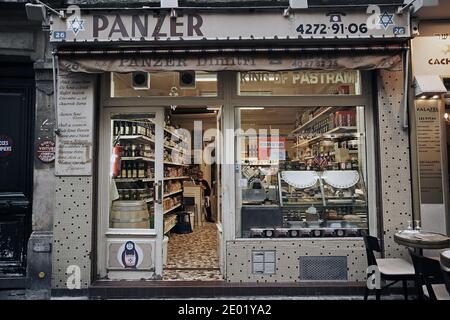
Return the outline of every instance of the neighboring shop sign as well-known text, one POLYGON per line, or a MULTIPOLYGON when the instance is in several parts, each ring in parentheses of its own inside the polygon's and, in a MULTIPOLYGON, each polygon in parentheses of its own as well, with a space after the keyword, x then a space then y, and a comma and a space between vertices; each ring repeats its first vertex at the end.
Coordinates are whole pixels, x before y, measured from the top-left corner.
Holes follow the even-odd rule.
POLYGON ((36 155, 39 160, 44 163, 50 163, 54 161, 55 159, 55 149, 56 145, 54 141, 52 140, 43 140, 38 144, 36 152, 36 155))
POLYGON ((441 159, 441 121, 439 109, 439 101, 435 100, 417 100, 415 103, 417 130, 417 143, 419 166, 421 201, 424 204, 443 204, 442 166, 441 159))
POLYGON ((412 40, 412 54, 413 70, 415 75, 433 75, 446 76, 450 74, 450 23, 428 23, 422 22, 420 26, 420 36, 416 37, 412 40))
POLYGON ((58 93, 58 129, 61 131, 56 140, 56 153, 55 174, 65 176, 83 176, 92 174, 92 149, 93 133, 94 81, 90 75, 80 74, 73 74, 65 76, 59 76, 58 81, 59 86, 58 93))
POLYGON ((357 12, 353 11, 343 12, 316 12, 312 11, 292 12, 287 16, 283 16, 280 11, 272 12, 243 13, 219 12, 185 13, 180 10, 178 17, 170 17, 167 13, 157 14, 153 11, 141 11, 130 13, 125 11, 115 14, 98 12, 93 14, 81 13, 76 13, 63 20, 53 15, 51 27, 51 41, 88 42, 132 41, 181 40, 256 40, 279 39, 319 39, 378 38, 409 37, 410 32, 409 23, 409 14, 405 12, 398 16, 394 11, 385 10, 357 12))
POLYGON ((4 135, 0 134, 0 158, 4 158, 8 157, 12 154, 13 150, 13 142, 12 140, 8 135, 4 135))

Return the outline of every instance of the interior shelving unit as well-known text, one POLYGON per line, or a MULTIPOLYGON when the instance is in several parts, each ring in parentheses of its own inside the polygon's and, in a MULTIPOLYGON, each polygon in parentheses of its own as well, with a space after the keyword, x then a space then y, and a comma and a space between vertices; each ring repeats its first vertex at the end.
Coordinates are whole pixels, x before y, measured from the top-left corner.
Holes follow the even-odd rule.
MULTIPOLYGON (((346 140, 357 139, 362 135, 358 133, 358 128, 356 125, 356 110, 351 122, 347 121, 344 125, 337 125, 332 117, 340 112, 345 111, 345 107, 338 108, 328 107, 324 107, 314 116, 310 119, 296 127, 291 133, 295 137, 296 141, 292 147, 295 151, 295 157, 292 161, 305 164, 311 163, 317 157, 327 157, 327 165, 329 170, 334 164, 335 168, 338 163, 335 158, 337 149, 329 147, 326 152, 320 151, 320 146, 323 141, 329 141, 339 143, 346 140), (319 130, 315 129, 317 125, 322 125, 319 130)), ((358 150, 348 148, 347 150, 352 162, 357 164, 359 156, 358 150)), ((351 169, 358 170, 357 165, 352 165, 351 169)))
MULTIPOLYGON (((119 192, 120 200, 124 201, 131 200, 142 200, 147 202, 151 220, 153 220, 154 184, 154 157, 155 143, 154 132, 151 128, 155 126, 152 120, 114 119, 113 128, 115 128, 124 122, 128 127, 134 129, 120 130, 114 129, 113 136, 113 140, 118 142, 121 146, 128 145, 132 146, 139 145, 143 154, 134 156, 122 155, 120 172, 126 172, 126 176, 121 175, 113 179, 119 192), (144 176, 135 177, 138 174, 133 172, 132 177, 128 177, 128 171, 123 167, 131 163, 134 169, 144 164, 144 176), (132 199, 122 197, 121 194, 133 194, 134 190, 148 190, 148 196, 144 198, 132 199), (146 132, 143 134, 134 134, 138 132, 146 132)), ((183 163, 184 155, 188 154, 186 150, 189 146, 185 138, 166 127, 164 130, 164 173, 167 167, 178 168, 186 168, 188 164, 183 163), (174 152, 180 155, 177 161, 173 161, 167 157, 174 152), (177 145, 171 145, 170 138, 175 136, 178 140, 177 145)), ((183 195, 182 181, 190 178, 182 169, 182 175, 168 176, 164 176, 164 184, 179 181, 179 189, 170 191, 164 193, 163 201, 174 202, 168 207, 164 206, 164 233, 168 233, 175 225, 177 221, 175 212, 182 207, 182 193, 183 195)))

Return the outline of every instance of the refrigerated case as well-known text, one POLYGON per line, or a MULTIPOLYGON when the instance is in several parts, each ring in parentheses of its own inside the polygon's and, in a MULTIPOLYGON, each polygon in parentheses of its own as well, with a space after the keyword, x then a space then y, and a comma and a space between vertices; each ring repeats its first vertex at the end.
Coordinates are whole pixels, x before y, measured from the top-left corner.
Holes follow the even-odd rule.
POLYGON ((334 236, 339 237, 350 236, 360 236, 367 232, 367 195, 361 175, 355 170, 332 171, 280 171, 279 178, 279 186, 284 226, 289 229, 289 236, 295 237, 300 236, 312 236, 317 237, 334 236))

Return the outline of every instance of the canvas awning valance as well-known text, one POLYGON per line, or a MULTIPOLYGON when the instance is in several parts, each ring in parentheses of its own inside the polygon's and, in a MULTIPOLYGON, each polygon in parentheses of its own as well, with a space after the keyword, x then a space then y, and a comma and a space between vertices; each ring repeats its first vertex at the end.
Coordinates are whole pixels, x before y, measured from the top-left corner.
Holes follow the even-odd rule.
POLYGON ((309 47, 295 48, 291 47, 277 48, 239 48, 151 49, 65 50, 58 51, 60 72, 84 72, 89 73, 146 71, 150 72, 163 71, 177 71, 194 70, 215 72, 220 71, 246 71, 257 70, 272 71, 295 70, 369 70, 378 69, 401 70, 402 66, 402 53, 405 47, 401 45, 387 45, 385 46, 348 47, 309 47))

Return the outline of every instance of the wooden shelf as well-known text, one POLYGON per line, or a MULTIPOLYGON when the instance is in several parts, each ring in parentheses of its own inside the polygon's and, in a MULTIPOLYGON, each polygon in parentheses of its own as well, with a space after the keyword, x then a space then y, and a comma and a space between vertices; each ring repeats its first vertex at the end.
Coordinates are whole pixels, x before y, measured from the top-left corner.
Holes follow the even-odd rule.
POLYGON ((292 131, 293 135, 294 134, 310 126, 310 125, 318 120, 329 112, 335 108, 332 107, 327 107, 326 109, 321 112, 315 117, 301 125, 297 128, 292 131))
POLYGON ((170 193, 164 195, 164 198, 177 194, 183 192, 183 191, 181 188, 180 190, 174 191, 170 193))
POLYGON ((175 150, 176 152, 183 153, 187 153, 185 149, 178 148, 169 146, 165 144, 164 147, 167 149, 175 150))
POLYGON ((122 157, 121 160, 124 161, 142 161, 151 162, 155 162, 155 159, 146 157, 122 157))
POLYGON ((120 135, 119 138, 119 140, 141 140, 147 142, 153 142, 154 144, 154 140, 152 138, 142 135, 120 135))
MULTIPOLYGON (((142 140, 142 141, 155 143, 155 142, 154 138, 152 138, 142 135, 128 135, 124 136, 120 136, 120 140, 142 140)), ((164 146, 164 148, 174 150, 180 153, 187 153, 186 149, 182 148, 178 148, 170 146, 165 143, 164 146)))
MULTIPOLYGON (((314 156, 306 156, 308 157, 304 157, 303 156, 302 161, 304 160, 308 160, 313 159, 316 157, 314 156)), ((349 154, 358 154, 358 150, 348 150, 349 152, 349 154)), ((330 152, 329 154, 330 156, 334 156, 335 154, 335 152, 330 152)), ((326 155, 321 155, 322 157, 326 155)), ((301 159, 296 159, 299 160, 301 159)))
POLYGON ((316 141, 318 141, 325 138, 330 139, 334 139, 344 137, 358 137, 356 136, 355 136, 355 132, 358 128, 353 126, 351 127, 337 127, 330 130, 324 133, 319 134, 315 137, 313 138, 294 145, 292 148, 300 148, 308 145, 316 141))
MULTIPOLYGON (((127 183, 140 181, 145 182, 153 182, 156 180, 153 178, 114 178, 115 183, 116 182, 123 183, 127 183)), ((180 177, 166 177, 163 179, 164 181, 173 180, 180 180, 189 179, 189 176, 184 176, 180 177)))
POLYGON ((170 221, 170 225, 169 223, 166 229, 166 221, 164 221, 164 234, 168 233, 177 223, 177 220, 175 215, 171 216, 170 216, 166 219, 164 220, 168 220, 170 219, 174 221, 170 221))
POLYGON ((142 181, 143 182, 153 182, 154 180, 154 178, 115 178, 114 180, 117 182, 123 183, 132 182, 142 181))
POLYGON ((182 176, 180 177, 166 177, 164 178, 165 182, 167 180, 182 180, 191 178, 188 176, 182 176))
POLYGON ((180 207, 181 205, 181 203, 180 203, 176 205, 171 208, 164 211, 164 214, 168 213, 180 207))
POLYGON ((167 161, 164 161, 164 164, 170 165, 181 166, 189 166, 189 164, 176 163, 167 161))

